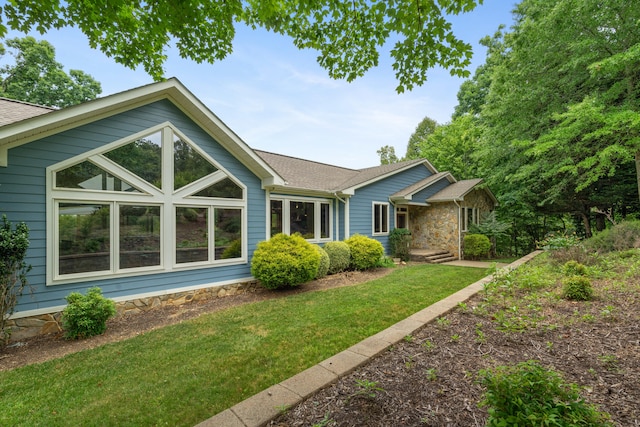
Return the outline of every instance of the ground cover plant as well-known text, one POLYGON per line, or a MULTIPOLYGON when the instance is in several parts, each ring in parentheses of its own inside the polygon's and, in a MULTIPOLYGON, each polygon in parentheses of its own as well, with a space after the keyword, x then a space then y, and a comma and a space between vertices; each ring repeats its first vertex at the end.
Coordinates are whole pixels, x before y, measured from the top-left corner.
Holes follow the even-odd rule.
POLYGON ((487 274, 483 269, 428 265, 416 265, 395 269, 388 275, 366 283, 322 291, 294 294, 227 309, 137 336, 131 339, 86 350, 46 362, 0 372, 0 425, 45 425, 49 426, 88 425, 149 426, 153 425, 192 426, 248 397, 321 361, 477 280, 487 274))
MULTIPOLYGON (((499 271, 483 291, 334 384, 312 396, 272 422, 270 426, 387 426, 391 425, 460 426, 511 425, 507 420, 511 415, 500 402, 529 411, 537 402, 527 403, 521 393, 512 393, 499 399, 488 395, 488 384, 482 384, 487 372, 517 372, 523 366, 535 367, 533 384, 544 382, 542 413, 537 410, 528 414, 538 418, 534 425, 550 425, 629 426, 640 425, 640 368, 640 314, 637 309, 640 302, 640 248, 600 255, 582 256, 584 264, 568 263, 565 252, 546 252, 512 272, 499 271), (589 278, 593 291, 591 300, 572 300, 564 296, 563 283, 568 276, 589 278), (354 397, 363 381, 376 385, 376 396, 354 397), (556 394, 555 399, 548 400, 548 393, 556 394), (489 414, 503 418, 490 420, 489 414)), ((579 253, 567 247, 568 253, 579 253)))

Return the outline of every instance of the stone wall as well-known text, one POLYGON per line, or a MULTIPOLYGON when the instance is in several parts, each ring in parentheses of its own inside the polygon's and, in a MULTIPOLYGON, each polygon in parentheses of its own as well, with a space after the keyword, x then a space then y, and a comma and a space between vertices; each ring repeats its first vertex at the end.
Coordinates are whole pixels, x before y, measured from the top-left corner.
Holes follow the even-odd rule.
MULTIPOLYGON (((258 281, 240 283, 157 296, 144 298, 116 303, 117 316, 140 314, 157 307, 170 306, 179 306, 193 302, 203 301, 237 295, 245 293, 254 292, 258 286, 258 281)), ((14 319, 10 319, 7 323, 7 328, 11 330, 11 341, 14 342, 39 335, 62 332, 62 312, 57 312, 43 315, 14 319)))
POLYGON ((489 197, 485 191, 476 189, 467 194, 457 205, 453 202, 435 203, 429 206, 409 206, 409 225, 412 236, 412 248, 421 249, 447 250, 455 256, 460 258, 458 237, 464 237, 464 232, 460 235, 458 218, 459 212, 459 206, 463 208, 478 208, 481 216, 491 212, 494 208, 493 200, 489 197))
POLYGON ((412 247, 423 249, 442 249, 451 252, 454 256, 459 257, 458 244, 458 207, 453 203, 440 203, 425 207, 419 206, 411 206, 409 210, 409 219, 410 229, 412 233, 412 247))

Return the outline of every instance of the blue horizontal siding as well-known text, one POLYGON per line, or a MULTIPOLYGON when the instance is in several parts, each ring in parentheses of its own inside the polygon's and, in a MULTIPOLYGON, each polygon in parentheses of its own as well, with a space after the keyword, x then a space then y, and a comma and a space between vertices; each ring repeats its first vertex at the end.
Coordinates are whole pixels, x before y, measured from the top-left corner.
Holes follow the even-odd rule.
POLYGON ((100 147, 165 122, 171 122, 176 128, 199 146, 247 187, 247 228, 248 250, 250 256, 257 243, 265 238, 265 195, 259 179, 238 160, 167 99, 69 130, 9 150, 9 166, 0 170, 0 214, 4 213, 12 223, 26 222, 30 230, 30 244, 26 261, 33 266, 27 277, 34 293, 21 296, 15 312, 38 309, 44 309, 65 304, 65 297, 72 291, 84 292, 90 287, 99 286, 108 298, 125 297, 136 294, 169 292, 174 289, 236 280, 250 276, 250 262, 233 265, 101 279, 75 283, 46 286, 46 167, 100 147))
MULTIPOLYGON (((372 236, 372 206, 373 202, 388 203, 391 195, 419 181, 432 175, 431 171, 421 164, 419 164, 411 168, 365 186, 360 188, 355 191, 355 195, 350 198, 350 235, 360 234, 375 238, 382 243, 387 253, 389 252, 388 236, 372 236)), ((393 205, 389 204, 389 229, 392 230, 395 225, 395 215, 393 205)))

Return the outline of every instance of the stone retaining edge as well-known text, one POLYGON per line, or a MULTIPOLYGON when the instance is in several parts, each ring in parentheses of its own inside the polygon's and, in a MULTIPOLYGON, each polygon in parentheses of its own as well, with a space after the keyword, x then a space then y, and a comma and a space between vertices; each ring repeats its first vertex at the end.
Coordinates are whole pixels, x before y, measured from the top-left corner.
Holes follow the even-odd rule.
MULTIPOLYGON (((492 279, 494 275, 489 275, 378 333, 343 351, 305 370, 286 380, 267 389, 200 423, 195 427, 261 427, 265 426, 287 408, 294 406, 323 388, 327 387, 369 361, 369 360, 437 318, 452 310, 460 303, 466 301, 483 289, 492 279)), ((531 260, 543 251, 535 251, 500 269, 512 270, 531 260)))

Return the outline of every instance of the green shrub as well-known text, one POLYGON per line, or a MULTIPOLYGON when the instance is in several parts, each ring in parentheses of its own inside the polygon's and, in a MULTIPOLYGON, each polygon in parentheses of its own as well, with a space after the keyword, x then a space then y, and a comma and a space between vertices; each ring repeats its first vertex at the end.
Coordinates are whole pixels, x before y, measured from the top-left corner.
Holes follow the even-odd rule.
POLYGON ((469 234, 469 233, 464 236, 464 259, 476 259, 484 256, 488 256, 489 252, 491 248, 491 243, 488 237, 484 235, 480 234, 469 234))
POLYGON ((598 233, 584 242, 586 247, 591 250, 602 254, 617 251, 622 251, 635 248, 640 248, 640 221, 634 220, 632 221, 623 221, 610 228, 598 233))
POLYGON ((376 240, 360 234, 356 234, 345 240, 350 249, 351 257, 350 267, 355 270, 365 270, 374 268, 377 266, 384 254, 384 249, 381 243, 376 240))
POLYGON ((566 278, 563 282, 563 295, 565 299, 576 301, 588 301, 592 299, 593 289, 590 281, 587 277, 576 275, 566 278))
POLYGON ((351 252, 348 244, 342 241, 333 241, 325 243, 324 250, 329 255, 330 262, 328 274, 336 274, 349 268, 351 261, 351 252))
POLYGON ((409 261, 410 257, 411 237, 411 232, 404 228, 395 228, 390 232, 389 237, 390 248, 392 256, 402 259, 404 261, 409 261))
POLYGON ((575 276, 573 275, 582 276, 587 276, 587 270, 586 266, 574 260, 571 260, 566 262, 563 266, 563 273, 567 276, 575 276))
POLYGON ((514 366, 500 366, 492 370, 480 370, 480 383, 487 388, 480 405, 488 407, 489 417, 486 426, 492 427, 515 426, 609 426, 607 413, 598 412, 595 406, 587 404, 580 396, 576 385, 565 383, 560 374, 554 371, 546 369, 535 361, 527 361, 514 366))
POLYGON ((554 233, 550 233, 541 241, 537 242, 538 249, 549 250, 553 251, 555 250, 568 248, 580 244, 581 240, 575 233, 569 234, 563 232, 558 234, 554 233))
POLYGON ((104 297, 99 287, 94 287, 89 289, 86 295, 76 292, 71 293, 65 298, 68 304, 62 314, 63 327, 65 330, 65 337, 69 339, 84 338, 102 334, 106 329, 106 323, 108 319, 116 314, 115 302, 104 297))
POLYGON ((24 289, 27 285, 26 275, 32 267, 24 261, 29 244, 29 229, 25 223, 16 224, 15 230, 4 214, 0 226, 0 344, 8 342, 10 338, 11 331, 6 328, 6 322, 11 314, 13 314, 18 299, 23 293, 24 289))
POLYGON ((328 254, 323 248, 318 245, 313 245, 319 254, 320 255, 319 266, 317 271, 316 278, 320 278, 324 277, 328 274, 330 263, 330 259, 328 254))
POLYGON ((318 271, 320 260, 320 255, 316 249, 299 234, 289 235, 280 233, 274 236, 269 240, 260 242, 257 246, 252 259, 251 272, 261 283, 265 288, 275 289, 287 286, 296 286, 314 279, 318 271))

